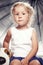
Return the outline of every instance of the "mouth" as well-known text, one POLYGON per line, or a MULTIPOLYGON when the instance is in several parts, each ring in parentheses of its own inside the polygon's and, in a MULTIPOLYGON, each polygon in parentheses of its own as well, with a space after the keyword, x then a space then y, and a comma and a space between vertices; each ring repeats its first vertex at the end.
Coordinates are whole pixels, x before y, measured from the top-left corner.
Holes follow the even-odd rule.
POLYGON ((24 21, 22 20, 18 20, 18 22, 24 21))

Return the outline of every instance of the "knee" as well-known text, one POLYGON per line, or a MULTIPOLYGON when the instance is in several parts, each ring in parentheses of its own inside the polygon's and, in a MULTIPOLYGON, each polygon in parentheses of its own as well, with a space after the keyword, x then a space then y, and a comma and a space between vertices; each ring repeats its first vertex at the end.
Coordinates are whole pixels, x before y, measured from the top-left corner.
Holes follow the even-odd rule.
POLYGON ((14 60, 9 64, 12 65, 21 65, 21 62, 18 60, 14 60))
POLYGON ((29 65, 41 65, 39 61, 35 60, 34 60, 30 62, 29 65))

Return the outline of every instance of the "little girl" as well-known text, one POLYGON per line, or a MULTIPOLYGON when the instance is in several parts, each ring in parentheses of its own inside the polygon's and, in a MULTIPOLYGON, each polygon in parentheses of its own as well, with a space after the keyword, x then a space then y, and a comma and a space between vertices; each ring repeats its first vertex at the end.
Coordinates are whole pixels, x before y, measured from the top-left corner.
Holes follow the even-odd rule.
POLYGON ((34 14, 34 10, 32 6, 31 7, 29 3, 21 2, 16 2, 11 8, 11 13, 15 24, 16 21, 17 26, 16 27, 14 26, 11 27, 8 31, 6 36, 4 40, 3 47, 7 48, 8 50, 9 48, 9 43, 11 38, 11 50, 13 54, 10 59, 10 65, 41 65, 41 63, 40 59, 35 56, 37 52, 38 48, 38 42, 36 33, 35 29, 31 27, 32 21, 33 23, 32 18, 35 19, 33 18, 34 14))

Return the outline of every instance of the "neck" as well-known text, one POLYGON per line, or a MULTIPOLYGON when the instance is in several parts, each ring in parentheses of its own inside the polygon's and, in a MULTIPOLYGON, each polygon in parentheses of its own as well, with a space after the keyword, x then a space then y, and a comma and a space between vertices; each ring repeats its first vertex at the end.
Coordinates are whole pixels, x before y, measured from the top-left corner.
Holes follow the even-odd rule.
POLYGON ((29 27, 27 26, 20 26, 20 25, 16 28, 19 29, 25 29, 29 27))

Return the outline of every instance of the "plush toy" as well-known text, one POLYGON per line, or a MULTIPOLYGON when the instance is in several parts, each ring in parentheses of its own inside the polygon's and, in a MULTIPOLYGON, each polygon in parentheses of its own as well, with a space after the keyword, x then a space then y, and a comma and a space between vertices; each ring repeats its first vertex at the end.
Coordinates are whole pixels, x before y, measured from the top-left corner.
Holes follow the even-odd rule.
POLYGON ((9 65, 10 60, 8 59, 10 59, 10 55, 9 51, 5 48, 0 48, 0 65, 9 65))

